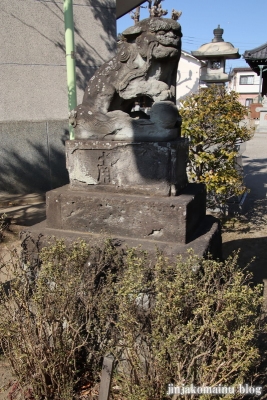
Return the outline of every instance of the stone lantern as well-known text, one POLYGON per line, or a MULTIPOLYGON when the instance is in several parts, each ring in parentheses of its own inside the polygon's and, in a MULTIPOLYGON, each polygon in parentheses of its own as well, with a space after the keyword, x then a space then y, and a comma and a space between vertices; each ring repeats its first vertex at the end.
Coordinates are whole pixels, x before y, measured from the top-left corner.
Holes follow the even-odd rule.
POLYGON ((227 59, 237 59, 241 57, 238 51, 239 49, 235 48, 231 43, 225 42, 222 36, 224 31, 219 24, 217 29, 213 29, 214 37, 210 43, 203 44, 198 50, 191 52, 193 56, 202 61, 206 61, 206 66, 202 68, 201 72, 200 81, 202 81, 209 85, 210 84, 223 84, 229 81, 230 77, 225 71, 225 65, 227 59))

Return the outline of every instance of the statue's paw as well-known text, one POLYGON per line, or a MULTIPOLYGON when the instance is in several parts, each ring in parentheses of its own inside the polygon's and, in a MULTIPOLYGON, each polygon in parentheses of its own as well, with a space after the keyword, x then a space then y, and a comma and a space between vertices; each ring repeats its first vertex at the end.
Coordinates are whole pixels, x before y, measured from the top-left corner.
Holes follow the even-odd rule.
POLYGON ((75 110, 71 110, 69 113, 69 124, 73 126, 74 127, 76 127, 77 123, 77 111, 75 110))
POLYGON ((114 130, 114 121, 110 115, 106 114, 96 111, 91 107, 89 109, 80 105, 77 110, 76 115, 70 115, 70 120, 75 117, 74 124, 75 122, 75 138, 80 139, 91 139, 102 140, 108 134, 112 133, 114 130))
POLYGON ((165 90, 163 90, 157 98, 157 101, 166 101, 170 100, 173 96, 171 90, 169 89, 165 90))
POLYGON ((179 116, 177 107, 176 106, 173 102, 169 101, 158 101, 160 102, 155 102, 152 107, 150 113, 150 121, 155 124, 160 126, 165 129, 169 129, 175 127, 179 116))

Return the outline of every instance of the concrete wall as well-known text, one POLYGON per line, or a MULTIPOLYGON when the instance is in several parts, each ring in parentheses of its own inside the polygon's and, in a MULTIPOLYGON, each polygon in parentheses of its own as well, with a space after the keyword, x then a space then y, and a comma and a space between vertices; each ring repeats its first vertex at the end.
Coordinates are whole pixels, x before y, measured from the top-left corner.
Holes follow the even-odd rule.
MULTIPOLYGON (((19 193, 46 191, 69 182, 65 164, 65 155, 64 142, 68 137, 68 105, 65 58, 63 0, 1 0, 0 45, 0 137, 1 144, 0 153, 0 190, 19 193)), ((74 13, 78 104, 81 102, 84 90, 88 81, 98 67, 114 56, 116 49, 116 0, 75 0, 73 9, 74 13)))
POLYGON ((68 121, 56 120, 50 120, 49 122, 43 121, 27 121, 5 122, 0 123, 0 138, 1 142, 0 151, 0 191, 15 193, 45 192, 54 188, 67 184, 69 180, 66 168, 65 153, 65 141, 69 138, 68 125, 68 121))
MULTIPOLYGON (((1 95, 0 110, 0 121, 8 121, 66 119, 68 114, 65 57, 64 32, 63 0, 1 0, 0 49, 0 91, 1 95)), ((87 82, 97 68, 105 61, 114 55, 116 47, 116 0, 75 0, 74 11, 77 72, 78 102, 81 102, 83 91, 87 82)))

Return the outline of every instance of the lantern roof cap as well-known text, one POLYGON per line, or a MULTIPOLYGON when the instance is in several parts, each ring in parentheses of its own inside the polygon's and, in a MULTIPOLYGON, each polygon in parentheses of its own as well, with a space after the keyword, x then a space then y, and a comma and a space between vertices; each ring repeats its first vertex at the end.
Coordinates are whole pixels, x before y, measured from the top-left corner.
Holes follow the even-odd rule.
POLYGON ((239 49, 234 47, 230 42, 225 42, 222 36, 225 31, 219 26, 213 30, 214 36, 211 42, 201 45, 198 50, 190 52, 191 54, 200 60, 204 60, 216 57, 216 58, 233 59, 237 59, 241 57, 239 53, 239 49))

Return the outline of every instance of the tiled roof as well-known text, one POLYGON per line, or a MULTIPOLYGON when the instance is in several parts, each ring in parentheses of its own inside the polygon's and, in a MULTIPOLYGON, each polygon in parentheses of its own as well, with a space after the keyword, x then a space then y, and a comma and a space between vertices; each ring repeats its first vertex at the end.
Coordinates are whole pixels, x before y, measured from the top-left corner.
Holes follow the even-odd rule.
POLYGON ((244 54, 243 55, 244 58, 250 60, 255 59, 262 60, 266 59, 267 61, 267 41, 266 43, 258 47, 251 50, 246 50, 244 54))
POLYGON ((237 68, 233 68, 232 71, 235 72, 249 72, 253 70, 249 67, 235 67, 237 68))
POLYGON ((136 7, 146 2, 144 1, 146 0, 116 0, 117 18, 117 19, 121 17, 132 10, 136 7))

